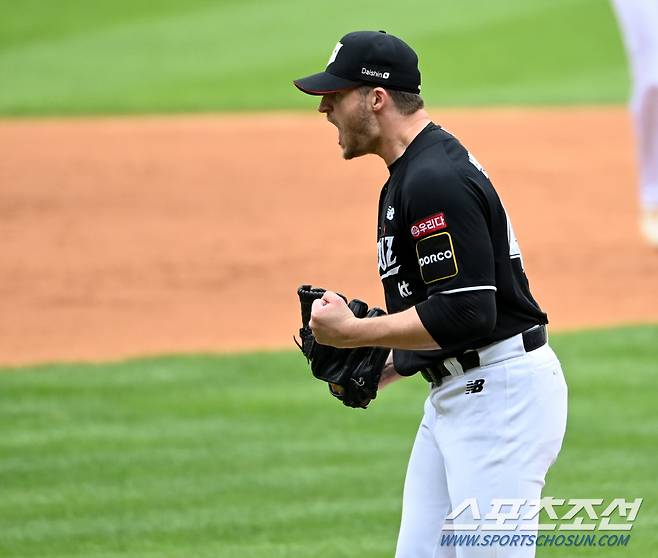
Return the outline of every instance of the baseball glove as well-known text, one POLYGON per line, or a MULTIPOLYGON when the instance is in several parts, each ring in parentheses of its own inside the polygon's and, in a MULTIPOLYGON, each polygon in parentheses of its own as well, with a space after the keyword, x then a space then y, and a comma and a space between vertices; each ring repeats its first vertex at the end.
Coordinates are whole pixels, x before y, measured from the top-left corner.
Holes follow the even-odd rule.
MULTIPOLYGON (((331 394, 342 401, 344 405, 356 408, 366 408, 372 399, 375 399, 381 373, 389 353, 389 349, 377 347, 364 347, 349 349, 343 349, 321 344, 316 341, 309 325, 313 301, 322 297, 326 289, 315 288, 310 285, 303 285, 297 290, 300 301, 302 325, 299 331, 301 342, 294 340, 310 364, 312 374, 317 378, 328 383, 331 394)), ((367 318, 385 315, 385 311, 377 307, 369 308, 366 303, 355 298, 347 304, 357 318, 367 318)), ((339 294, 346 302, 346 298, 339 294)))

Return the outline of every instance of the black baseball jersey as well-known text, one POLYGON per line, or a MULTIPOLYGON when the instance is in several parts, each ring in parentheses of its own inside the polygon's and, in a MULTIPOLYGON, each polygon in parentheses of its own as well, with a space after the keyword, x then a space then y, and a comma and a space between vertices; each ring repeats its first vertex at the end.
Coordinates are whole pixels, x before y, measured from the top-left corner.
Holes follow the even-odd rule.
POLYGON ((548 321, 531 294, 524 270, 521 252, 506 212, 484 169, 456 138, 431 122, 411 143, 403 154, 389 167, 390 175, 380 194, 378 225, 378 264, 389 313, 399 312, 415 306, 424 325, 443 349, 432 351, 394 351, 395 368, 399 373, 408 375, 436 361, 501 340, 548 321), (467 335, 462 339, 445 344, 437 333, 441 328, 435 328, 436 314, 430 311, 432 304, 451 302, 447 297, 457 297, 486 292, 495 294, 495 328, 484 337, 467 335))

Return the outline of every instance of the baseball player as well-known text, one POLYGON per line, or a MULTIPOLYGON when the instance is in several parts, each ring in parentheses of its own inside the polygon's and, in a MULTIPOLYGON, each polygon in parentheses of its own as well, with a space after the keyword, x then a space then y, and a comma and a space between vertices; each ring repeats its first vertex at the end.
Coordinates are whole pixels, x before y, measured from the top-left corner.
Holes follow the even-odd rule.
POLYGON ((560 364, 547 342, 546 317, 531 294, 519 245, 507 214, 484 169, 457 139, 430 120, 419 94, 421 78, 416 53, 402 40, 385 32, 360 31, 347 34, 335 45, 324 72, 293 81, 306 94, 322 96, 318 109, 338 131, 338 143, 346 160, 372 153, 382 158, 391 173, 380 194, 377 243, 379 270, 389 314, 359 315, 337 293, 321 290, 310 311, 310 330, 319 344, 342 348, 385 347, 392 349, 379 378, 379 387, 403 376, 421 373, 430 389, 407 469, 396 557, 403 558, 498 556, 521 557, 535 556, 530 538, 538 517, 528 519, 523 535, 507 546, 443 546, 442 536, 451 526, 445 517, 466 501, 471 503, 454 522, 482 526, 493 521, 485 516, 500 503, 495 499, 515 499, 523 503, 514 515, 530 515, 530 502, 539 499, 547 470, 559 453, 566 425, 567 390, 560 364))
POLYGON ((614 0, 613 3, 624 38, 630 62, 633 86, 630 103, 637 143, 640 185, 641 227, 646 238, 652 244, 658 247, 658 0, 614 0))

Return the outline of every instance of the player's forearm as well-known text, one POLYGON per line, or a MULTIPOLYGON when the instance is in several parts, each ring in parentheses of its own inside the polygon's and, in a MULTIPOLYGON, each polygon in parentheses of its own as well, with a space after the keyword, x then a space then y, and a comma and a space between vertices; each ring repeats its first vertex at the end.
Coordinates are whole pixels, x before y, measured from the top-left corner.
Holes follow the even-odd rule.
POLYGON ((422 324, 415 308, 415 306, 402 312, 373 318, 366 318, 354 321, 349 346, 355 347, 364 346, 377 346, 410 350, 427 350, 439 348, 438 344, 431 336, 422 324))

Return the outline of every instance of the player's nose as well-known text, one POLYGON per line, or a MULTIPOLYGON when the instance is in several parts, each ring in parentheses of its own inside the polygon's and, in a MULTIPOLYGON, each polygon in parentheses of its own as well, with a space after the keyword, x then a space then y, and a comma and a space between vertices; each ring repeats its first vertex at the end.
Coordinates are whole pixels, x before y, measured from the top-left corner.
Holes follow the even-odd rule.
POLYGON ((331 109, 331 104, 327 95, 323 95, 320 102, 318 107, 318 111, 321 113, 328 113, 331 109))

